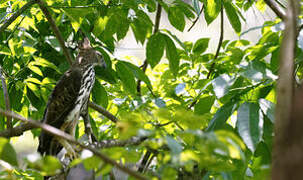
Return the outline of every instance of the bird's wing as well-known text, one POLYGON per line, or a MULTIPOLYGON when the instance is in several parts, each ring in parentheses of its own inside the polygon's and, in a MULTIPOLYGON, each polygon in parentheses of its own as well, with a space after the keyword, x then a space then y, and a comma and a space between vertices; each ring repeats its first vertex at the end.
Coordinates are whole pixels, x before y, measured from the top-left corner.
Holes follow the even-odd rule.
MULTIPOLYGON (((43 122, 60 129, 69 113, 75 106, 78 95, 81 85, 81 78, 82 76, 80 68, 75 68, 66 72, 61 78, 56 85, 48 101, 46 109, 44 113, 43 122)), ((56 150, 51 150, 52 136, 45 133, 46 132, 41 132, 39 139, 39 146, 38 151, 43 154, 44 153, 50 154, 51 151, 57 153, 56 150)))
POLYGON ((77 69, 70 70, 65 73, 59 81, 55 87, 49 99, 46 110, 44 115, 43 122, 53 126, 57 128, 60 128, 63 124, 65 119, 69 113, 75 106, 78 96, 81 85, 81 79, 82 75, 80 69, 76 68, 77 69))

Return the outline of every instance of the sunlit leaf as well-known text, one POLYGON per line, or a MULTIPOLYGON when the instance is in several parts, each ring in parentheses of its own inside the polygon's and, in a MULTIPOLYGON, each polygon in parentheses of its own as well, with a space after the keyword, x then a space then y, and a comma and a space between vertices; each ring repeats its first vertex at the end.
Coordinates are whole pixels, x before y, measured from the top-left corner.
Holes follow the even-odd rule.
POLYGON ((260 108, 257 104, 253 103, 249 103, 245 102, 240 106, 238 110, 237 123, 238 132, 249 149, 253 152, 254 152, 256 148, 262 137, 263 131, 263 115, 261 112, 260 108))

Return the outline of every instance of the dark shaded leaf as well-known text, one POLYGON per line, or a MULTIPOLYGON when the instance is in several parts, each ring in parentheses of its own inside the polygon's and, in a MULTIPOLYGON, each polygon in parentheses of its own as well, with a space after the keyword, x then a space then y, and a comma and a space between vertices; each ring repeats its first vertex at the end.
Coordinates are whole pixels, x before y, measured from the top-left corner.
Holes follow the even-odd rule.
POLYGON ((206 97, 200 98, 198 102, 194 107, 194 112, 197 114, 201 115, 207 113, 209 113, 213 104, 215 100, 215 97, 213 96, 208 96, 206 97))
POLYGON ((116 65, 116 70, 119 77, 122 82, 125 89, 126 90, 132 94, 135 95, 136 93, 136 84, 134 74, 130 71, 129 70, 123 63, 119 61, 116 65))
POLYGON ((164 37, 161 33, 157 33, 153 35, 152 35, 149 39, 147 43, 146 50, 146 57, 148 62, 151 66, 153 68, 159 63, 163 55, 164 51, 165 41, 164 37))
POLYGON ((210 39, 208 38, 202 38, 198 40, 197 39, 196 44, 195 42, 192 52, 193 50, 193 53, 197 54, 201 54, 206 51, 207 47, 208 49, 208 44, 210 39))
POLYGON ((98 80, 95 80, 94 86, 92 90, 92 97, 94 102, 100 105, 106 109, 108 105, 108 98, 107 93, 105 89, 100 83, 98 80))

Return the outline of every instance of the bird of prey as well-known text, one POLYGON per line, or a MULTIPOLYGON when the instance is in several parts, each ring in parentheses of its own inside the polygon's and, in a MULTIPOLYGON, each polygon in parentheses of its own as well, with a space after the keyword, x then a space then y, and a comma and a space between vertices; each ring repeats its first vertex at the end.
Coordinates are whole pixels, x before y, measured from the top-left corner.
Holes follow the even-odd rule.
MULTIPOLYGON (((56 85, 49 98, 42 121, 45 123, 62 130, 74 136, 76 127, 78 123, 80 116, 82 116, 84 120, 88 121, 88 106, 89 96, 95 80, 94 66, 97 65, 106 66, 105 62, 102 55, 91 47, 89 39, 85 38, 79 45, 79 53, 77 56, 75 61, 68 71, 66 71, 56 85)), ((67 141, 55 137, 43 131, 39 137, 39 144, 38 151, 43 155, 57 155, 63 147, 74 156, 73 148, 69 145, 67 141)))

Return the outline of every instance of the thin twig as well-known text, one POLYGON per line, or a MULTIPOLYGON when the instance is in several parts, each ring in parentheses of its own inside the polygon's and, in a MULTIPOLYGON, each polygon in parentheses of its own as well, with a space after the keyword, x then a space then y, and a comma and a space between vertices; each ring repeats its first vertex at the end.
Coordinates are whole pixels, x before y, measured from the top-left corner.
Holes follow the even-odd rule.
POLYGON ((4 22, 4 23, 0 28, 0 34, 15 20, 26 10, 32 6, 33 4, 37 3, 37 0, 32 0, 27 3, 17 11, 8 19, 4 22))
POLYGON ((74 139, 71 135, 64 132, 54 127, 47 124, 41 123, 40 122, 29 119, 27 119, 13 112, 9 111, 4 111, 4 110, 0 108, 0 114, 1 114, 7 117, 11 117, 15 119, 17 119, 25 123, 31 124, 32 125, 37 128, 41 128, 44 131, 52 135, 68 141, 69 142, 79 146, 83 149, 85 149, 89 150, 94 153, 94 155, 98 157, 104 161, 104 162, 112 165, 116 167, 122 171, 136 178, 137 179, 143 180, 147 180, 148 179, 141 174, 137 172, 122 165, 111 159, 106 155, 100 152, 96 149, 90 146, 85 145, 81 143, 74 139))
POLYGON ((89 105, 89 107, 97 111, 106 117, 110 120, 115 123, 118 121, 118 118, 108 111, 102 107, 90 101, 88 105, 89 105))
POLYGON ((283 20, 284 18, 285 20, 285 16, 286 16, 284 11, 278 3, 274 0, 264 0, 264 1, 271 9, 279 18, 283 20))
POLYGON ((65 42, 63 37, 55 23, 50 13, 46 7, 45 6, 45 2, 44 4, 43 0, 37 0, 40 7, 40 8, 44 14, 48 21, 52 29, 55 34, 55 35, 58 40, 61 47, 63 51, 63 53, 65 57, 70 65, 73 63, 72 57, 67 49, 65 45, 65 42))
MULTIPOLYGON (((157 8, 155 20, 155 24, 153 34, 156 34, 159 30, 161 16, 162 8, 160 4, 161 3, 158 3, 157 8)), ((141 80, 138 80, 137 83, 137 92, 140 97, 141 95, 141 80)), ((146 70, 148 65, 147 59, 146 58, 142 66, 140 67, 142 67, 142 71, 145 73, 146 70)), ((155 97, 155 96, 152 91, 153 90, 150 90, 153 96, 155 97)))
POLYGON ((118 139, 110 140, 103 140, 98 142, 96 146, 98 148, 102 148, 100 149, 105 148, 118 147, 131 146, 138 145, 145 141, 148 137, 140 137, 134 136, 129 139, 125 140, 116 140, 118 139))
MULTIPOLYGON (((4 97, 6 110, 8 111, 12 110, 10 108, 10 103, 9 96, 8 92, 7 87, 4 76, 3 75, 1 69, 2 71, 2 67, 0 65, 0 76, 2 84, 3 93, 4 97)), ((6 120, 6 121, 7 128, 10 132, 12 128, 12 119, 11 117, 7 117, 6 120)))
POLYGON ((204 4, 203 3, 200 11, 197 17, 193 22, 193 23, 188 30, 188 32, 193 28, 199 19, 201 14, 202 13, 204 8, 204 4))
POLYGON ((220 36, 219 41, 216 52, 213 62, 211 65, 210 69, 207 75, 207 79, 209 79, 211 74, 214 70, 215 62, 219 54, 221 46, 222 46, 223 39, 224 33, 224 22, 223 5, 221 5, 221 19, 220 32, 220 36))

